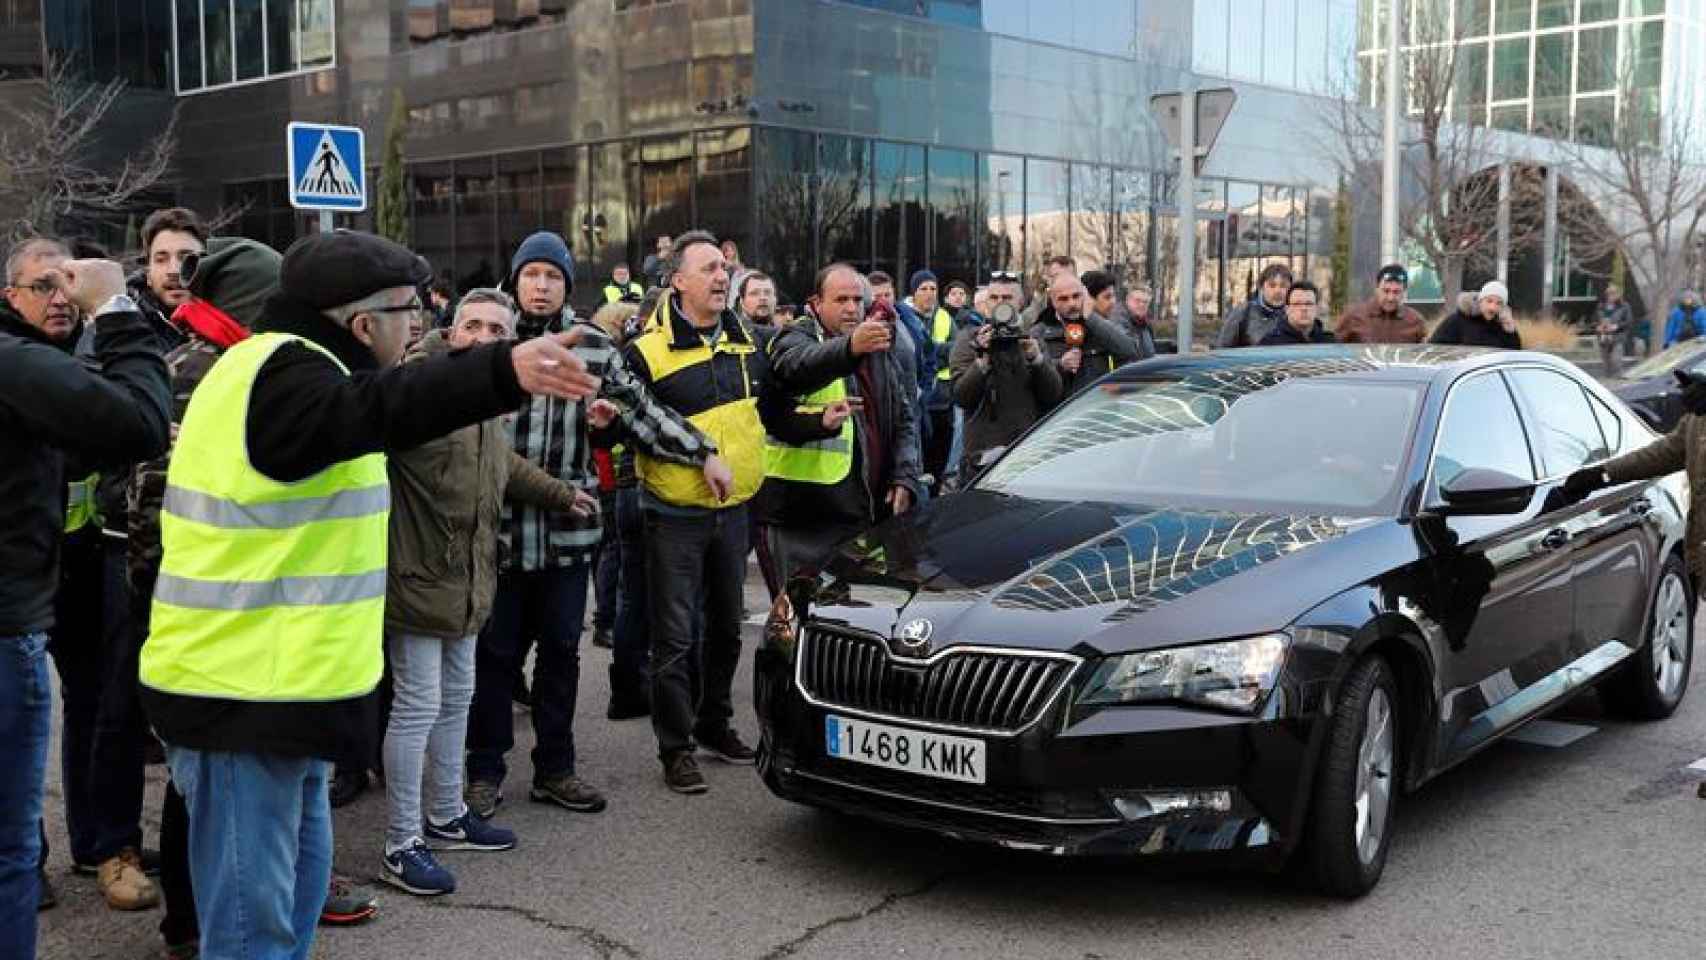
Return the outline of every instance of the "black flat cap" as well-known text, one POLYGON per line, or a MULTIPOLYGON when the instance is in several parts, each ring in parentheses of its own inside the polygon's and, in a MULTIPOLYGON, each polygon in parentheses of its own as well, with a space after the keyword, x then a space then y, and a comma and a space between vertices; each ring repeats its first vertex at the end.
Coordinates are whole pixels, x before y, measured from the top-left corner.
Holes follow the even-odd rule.
POLYGON ((407 248, 385 238, 357 231, 338 230, 328 234, 318 232, 295 241, 284 254, 279 281, 281 293, 320 310, 352 303, 384 289, 417 286, 431 279, 430 269, 425 267, 425 261, 407 248))

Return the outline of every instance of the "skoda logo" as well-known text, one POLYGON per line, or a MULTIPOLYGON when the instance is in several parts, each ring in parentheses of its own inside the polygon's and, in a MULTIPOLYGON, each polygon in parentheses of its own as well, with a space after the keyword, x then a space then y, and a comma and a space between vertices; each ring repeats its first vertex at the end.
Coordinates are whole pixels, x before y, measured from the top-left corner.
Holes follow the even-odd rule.
POLYGON ((930 639, 933 633, 933 625, 931 620, 920 618, 907 621, 899 627, 895 634, 896 653, 910 656, 922 656, 928 649, 930 639))

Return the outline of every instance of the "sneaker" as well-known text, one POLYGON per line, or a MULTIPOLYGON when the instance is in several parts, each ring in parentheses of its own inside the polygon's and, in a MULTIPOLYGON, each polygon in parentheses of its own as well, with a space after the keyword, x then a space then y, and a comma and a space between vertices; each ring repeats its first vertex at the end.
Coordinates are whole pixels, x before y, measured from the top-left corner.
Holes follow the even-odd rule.
POLYGON ((752 765, 755 761, 755 751, 741 740, 732 728, 726 726, 718 732, 698 738, 700 748, 727 763, 738 765, 752 765))
POLYGON ((446 824, 438 825, 427 820, 425 826, 425 838, 430 848, 436 850, 469 850, 500 851, 512 849, 517 845, 517 837, 513 831, 490 824, 470 810, 446 824))
POLYGON ((464 790, 464 801, 469 810, 482 819, 491 819, 503 799, 500 784, 475 780, 467 783, 464 790))
POLYGON ((331 880, 326 901, 321 910, 319 924, 331 926, 348 926, 363 923, 376 915, 378 907, 377 898, 361 890, 345 878, 334 875, 331 880))
POLYGON ((591 640, 592 645, 596 647, 608 649, 613 648, 613 630, 609 627, 599 627, 594 630, 591 640))
POLYGON ((408 846, 393 853, 387 852, 384 858, 385 870, 380 879, 407 892, 422 896, 432 896, 451 893, 457 888, 455 878, 448 870, 438 864, 431 852, 421 840, 415 839, 408 846))
POLYGON ((673 791, 683 794, 700 794, 708 791, 708 786, 699 768, 691 750, 682 750, 662 760, 666 785, 673 791))
POLYGON ((608 806, 605 798, 595 787, 570 773, 534 781, 530 793, 531 799, 538 802, 553 803, 576 812, 595 813, 603 810, 608 806))
MULTIPOLYGON (((139 851, 140 860, 144 874, 152 879, 159 876, 161 865, 161 858, 158 849, 144 848, 139 851)), ((86 876, 99 876, 100 863, 85 863, 74 861, 72 869, 75 874, 86 876)))
POLYGON ((45 871, 45 869, 38 872, 38 912, 52 909, 58 905, 57 892, 45 871))
POLYGON ((366 770, 354 771, 339 770, 335 773, 329 791, 329 805, 333 808, 341 808, 353 802, 369 788, 369 778, 366 770))
POLYGON ((129 911, 149 909, 159 904, 159 891, 144 873, 140 857, 134 849, 128 847, 118 855, 102 863, 98 869, 98 886, 109 907, 116 910, 129 911))

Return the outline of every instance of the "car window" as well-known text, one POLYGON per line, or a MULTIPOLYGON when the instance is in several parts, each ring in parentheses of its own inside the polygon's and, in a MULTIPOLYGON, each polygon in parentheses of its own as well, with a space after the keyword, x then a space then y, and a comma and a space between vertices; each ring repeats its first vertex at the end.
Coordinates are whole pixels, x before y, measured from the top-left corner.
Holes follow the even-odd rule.
POLYGON ((1599 424, 1609 450, 1614 453, 1623 450, 1622 419, 1597 396, 1591 393, 1588 394, 1590 401, 1590 407, 1599 424))
POLYGON ((1510 392, 1501 376, 1491 372, 1476 375, 1457 382, 1448 397, 1436 444, 1432 468, 1434 489, 1447 484, 1465 469, 1476 468, 1497 470, 1527 481, 1535 479, 1527 439, 1510 392))
POLYGON ((1523 368, 1508 372, 1508 376, 1527 403, 1531 436, 1541 463, 1543 475, 1549 477, 1562 476, 1586 464, 1606 459, 1611 455, 1595 415, 1580 384, 1563 374, 1539 368, 1523 368))

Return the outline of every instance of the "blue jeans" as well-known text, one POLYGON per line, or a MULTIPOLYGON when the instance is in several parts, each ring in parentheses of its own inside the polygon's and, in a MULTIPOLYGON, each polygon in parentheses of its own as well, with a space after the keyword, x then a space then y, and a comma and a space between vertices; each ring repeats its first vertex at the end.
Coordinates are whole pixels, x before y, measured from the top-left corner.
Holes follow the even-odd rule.
POLYGON ((513 747, 512 688, 530 642, 537 645, 532 688, 532 716, 537 740, 532 755, 535 782, 576 772, 573 728, 580 670, 579 642, 584 620, 590 565, 578 563, 568 567, 500 574, 492 614, 476 645, 476 685, 467 731, 467 779, 501 785, 507 773, 505 755, 513 747))
POLYGON ((462 799, 463 756, 474 684, 476 636, 448 640, 408 634, 391 634, 386 639, 393 679, 394 697, 384 743, 389 820, 386 837, 386 852, 400 849, 421 835, 424 790, 425 813, 435 824, 445 824, 461 816, 465 809, 462 799))
POLYGON ((168 759, 174 784, 183 795, 189 812, 189 858, 195 901, 201 927, 200 956, 212 960, 307 960, 329 887, 332 861, 332 830, 328 794, 331 766, 327 761, 270 754, 203 751, 169 745, 168 759))
POLYGON ((953 435, 946 467, 947 476, 954 479, 956 483, 967 478, 960 477, 960 462, 963 458, 964 448, 964 431, 965 411, 956 403, 953 409, 953 435))
POLYGON ((40 823, 51 722, 51 686, 46 663, 46 633, 0 637, 0 759, 5 775, 0 777, 0 957, 35 957, 39 862, 41 855, 40 823))

